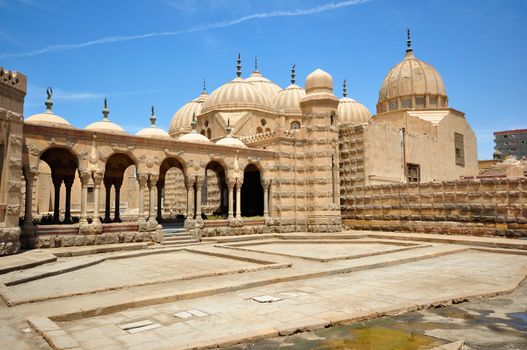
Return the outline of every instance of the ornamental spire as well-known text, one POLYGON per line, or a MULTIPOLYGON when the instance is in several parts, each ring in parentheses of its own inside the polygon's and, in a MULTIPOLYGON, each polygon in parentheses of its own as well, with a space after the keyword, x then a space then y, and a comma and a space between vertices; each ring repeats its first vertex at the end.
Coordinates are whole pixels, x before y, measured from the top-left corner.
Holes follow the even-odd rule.
POLYGON ((259 72, 258 67, 258 59, 256 55, 255 58, 254 66, 255 66, 254 72, 259 72))
POLYGON ((407 47, 406 52, 410 52, 414 50, 412 48, 411 45, 411 38, 410 29, 407 29, 407 47))
POLYGON ((241 57, 240 52, 238 55, 236 69, 237 67, 237 71, 236 74, 238 78, 240 78, 242 73, 241 72, 241 57))
POLYGON ((151 127, 156 127, 156 119, 154 105, 152 105, 151 108, 151 114, 150 119, 151 123, 151 127))
POLYGON ((109 121, 109 120, 108 116, 110 112, 109 111, 107 102, 107 98, 105 96, 104 103, 104 107, 102 112, 103 116, 103 121, 109 121))
POLYGON ((230 122, 230 118, 228 118, 227 123, 227 127, 226 129, 227 135, 231 135, 232 127, 231 129, 230 122))
POLYGON ((202 93, 206 93, 206 80, 204 76, 203 81, 203 88, 202 93))
POLYGON ((53 91, 51 87, 47 87, 49 88, 46 90, 47 95, 47 99, 45 103, 46 109, 46 113, 52 113, 52 109, 53 103, 51 98, 53 94, 53 91))
POLYGON ((293 64, 291 70, 291 83, 294 85, 296 81, 295 78, 296 74, 295 76, 295 64, 293 64))
POLYGON ((197 124, 195 114, 196 116, 195 112, 193 112, 192 123, 191 121, 192 132, 196 132, 196 128, 197 124))
POLYGON ((347 83, 345 78, 343 81, 343 97, 347 97, 347 83))

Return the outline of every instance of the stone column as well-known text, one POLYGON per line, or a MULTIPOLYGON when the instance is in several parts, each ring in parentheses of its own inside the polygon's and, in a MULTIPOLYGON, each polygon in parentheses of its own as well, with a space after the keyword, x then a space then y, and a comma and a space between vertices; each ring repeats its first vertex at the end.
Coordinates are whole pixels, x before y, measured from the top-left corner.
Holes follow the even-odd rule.
POLYGON ((52 175, 52 179, 54 187, 54 206, 53 223, 58 224, 60 223, 60 189, 62 182, 62 178, 56 175, 52 175))
POLYGON ((149 219, 148 217, 149 228, 154 229, 156 228, 157 224, 157 222, 155 218, 156 216, 156 186, 159 179, 159 175, 157 174, 150 174, 148 183, 149 187, 149 196, 150 194, 149 201, 149 219))
POLYGON ((87 225, 88 221, 87 220, 87 200, 88 184, 91 177, 91 173, 87 171, 83 171, 79 170, 79 176, 81 183, 81 208, 79 224, 82 226, 83 225, 87 225))
POLYGON ((236 181, 236 217, 237 219, 241 219, 241 188, 243 184, 243 180, 239 178, 236 181))
POLYGON ((115 200, 114 217, 114 222, 121 222, 120 213, 120 191, 122 184, 122 180, 118 181, 114 181, 115 196, 115 200))
POLYGON ((195 228, 195 221, 193 220, 194 208, 194 188, 193 188, 195 181, 195 176, 189 175, 185 180, 187 192, 187 217, 186 217, 184 225, 186 230, 191 230, 195 228))
POLYGON ((72 177, 68 177, 64 178, 65 190, 66 190, 65 201, 65 214, 64 223, 69 224, 73 223, 72 222, 71 217, 71 191, 74 180, 74 176, 70 176, 72 177))
POLYGON ((33 192, 34 184, 36 181, 37 176, 38 178, 38 173, 34 173, 27 171, 25 174, 26 199, 25 203, 24 224, 24 228, 33 226, 33 219, 33 192))
POLYGON ((269 190, 270 181, 267 179, 262 179, 262 181, 261 181, 264 193, 263 199, 264 201, 264 205, 263 212, 264 218, 267 218, 269 216, 268 203, 268 197, 269 193, 268 188, 269 190))
POLYGON ((93 224, 98 225, 100 224, 99 216, 101 215, 99 214, 100 208, 100 188, 102 181, 103 177, 103 173, 98 171, 93 172, 94 190, 94 197, 93 218, 93 224))
POLYGON ((110 223, 111 221, 111 213, 110 215, 111 206, 110 202, 111 190, 112 183, 111 180, 106 178, 104 181, 105 189, 106 193, 105 202, 105 211, 104 222, 106 223, 110 223))
POLYGON ((230 220, 234 218, 233 205, 233 189, 235 182, 235 180, 233 179, 227 179, 228 195, 228 219, 230 220))
POLYGON ((268 188, 268 213, 269 217, 272 217, 273 215, 273 182, 274 181, 270 180, 268 188))
POLYGON ((144 229, 146 225, 145 215, 144 210, 144 204, 145 188, 147 184, 148 180, 148 178, 147 174, 138 173, 137 178, 139 186, 138 205, 138 221, 140 230, 144 229))
POLYGON ((203 177, 201 176, 196 176, 196 206, 195 219, 197 220, 201 220, 201 215, 202 207, 201 209, 202 203, 202 195, 203 177))

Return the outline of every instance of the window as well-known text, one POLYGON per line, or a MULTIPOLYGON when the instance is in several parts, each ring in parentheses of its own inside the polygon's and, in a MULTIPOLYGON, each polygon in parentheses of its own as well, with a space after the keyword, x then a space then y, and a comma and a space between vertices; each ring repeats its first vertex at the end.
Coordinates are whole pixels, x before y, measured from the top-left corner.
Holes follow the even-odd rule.
POLYGON ((291 130, 296 130, 300 129, 300 122, 298 121, 293 121, 291 124, 291 130))
POLYGON ((425 108, 425 97, 423 96, 416 96, 415 98, 415 102, 416 108, 425 108))
POLYGON ((264 126, 268 123, 267 122, 266 119, 261 119, 261 125, 264 126))
POLYGON ((211 128, 207 129, 207 138, 210 139, 211 139, 211 129, 209 129, 211 128))
POLYGON ((204 122, 204 126, 207 127, 208 127, 209 123, 207 120, 204 122))
POLYGON ((205 136, 206 133, 204 129, 202 129, 200 133, 201 133, 201 135, 205 136))
POLYGON ((407 182, 410 183, 419 183, 420 181, 420 165, 418 164, 407 163, 407 182))
POLYGON ((261 134, 259 133, 263 133, 263 131, 262 127, 259 126, 258 128, 257 126, 256 133, 261 134))
POLYGON ((464 166, 465 165, 464 152, 464 137, 463 135, 458 133, 454 133, 455 149, 455 161, 456 165, 464 166))
POLYGON ((430 107, 437 107, 437 96, 429 96, 429 101, 430 107))
POLYGON ((381 111, 382 113, 387 112, 387 103, 383 103, 385 104, 382 104, 381 109, 381 111))
POLYGON ((403 98, 401 101, 401 106, 403 109, 407 109, 412 108, 411 98, 403 98))
POLYGON ((389 107, 390 111, 393 111, 398 109, 398 100, 394 99, 396 100, 391 100, 390 103, 389 107))

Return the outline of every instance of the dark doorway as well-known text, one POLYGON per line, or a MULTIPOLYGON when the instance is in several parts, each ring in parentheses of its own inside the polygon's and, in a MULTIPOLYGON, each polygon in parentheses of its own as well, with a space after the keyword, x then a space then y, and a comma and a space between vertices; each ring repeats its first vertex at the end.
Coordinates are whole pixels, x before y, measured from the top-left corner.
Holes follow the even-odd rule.
POLYGON ((263 190, 261 182, 260 173, 259 169, 254 164, 250 164, 245 168, 243 184, 241 190, 241 215, 245 217, 258 216, 263 216, 263 207, 264 205, 263 190))

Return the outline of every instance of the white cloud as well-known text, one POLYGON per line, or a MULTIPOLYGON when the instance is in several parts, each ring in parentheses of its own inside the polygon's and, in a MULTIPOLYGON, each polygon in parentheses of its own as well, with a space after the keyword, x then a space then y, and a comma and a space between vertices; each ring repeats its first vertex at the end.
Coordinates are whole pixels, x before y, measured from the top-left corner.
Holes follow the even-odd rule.
POLYGON ((256 13, 225 21, 201 24, 190 28, 176 31, 156 32, 125 36, 110 36, 79 43, 69 44, 58 44, 52 45, 33 51, 18 53, 8 53, 0 54, 0 59, 35 56, 47 53, 64 51, 104 44, 145 39, 155 37, 173 36, 233 26, 245 22, 260 19, 279 17, 288 17, 312 15, 336 9, 358 5, 365 3, 372 0, 348 0, 346 1, 334 2, 326 3, 312 8, 288 10, 280 10, 256 13))

